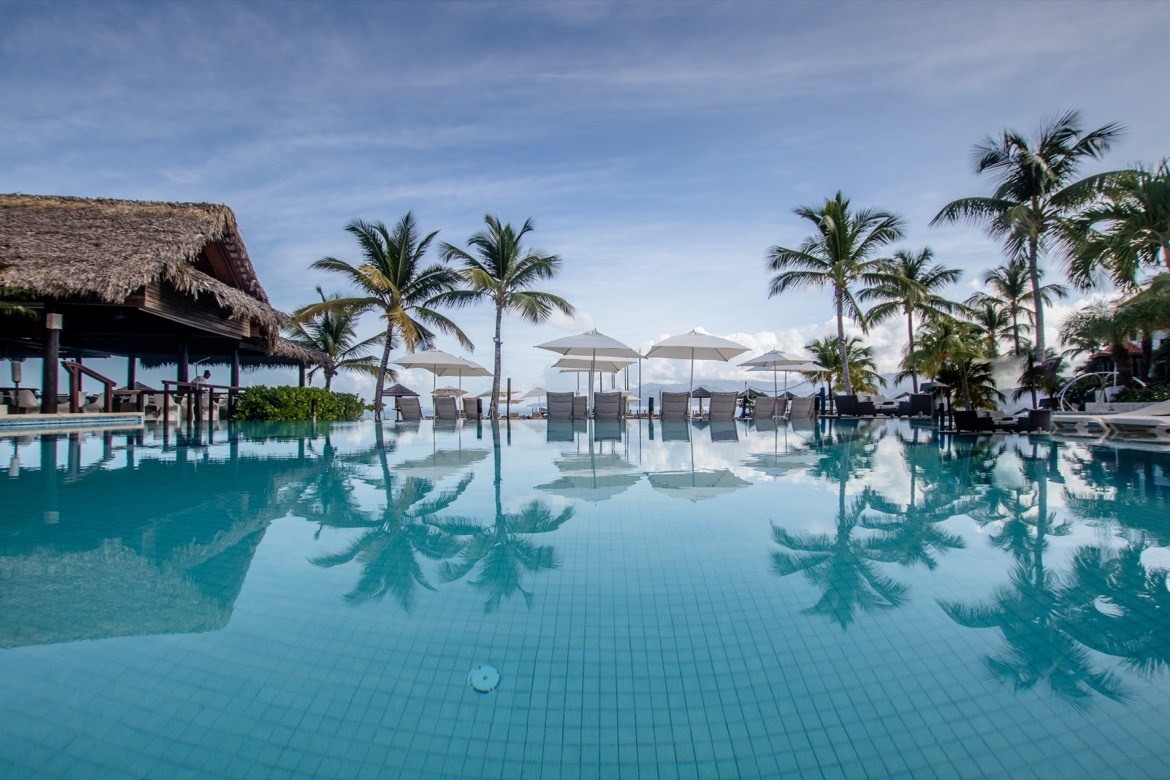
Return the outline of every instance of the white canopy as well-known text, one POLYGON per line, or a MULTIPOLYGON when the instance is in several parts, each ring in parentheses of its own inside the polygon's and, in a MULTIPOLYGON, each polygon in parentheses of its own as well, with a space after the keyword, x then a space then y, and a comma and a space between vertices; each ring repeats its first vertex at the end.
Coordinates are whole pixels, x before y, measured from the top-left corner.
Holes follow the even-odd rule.
POLYGON ((428 350, 420 352, 407 354, 393 361, 397 365, 410 369, 424 369, 437 376, 458 376, 461 383, 462 377, 484 377, 493 375, 487 369, 469 360, 461 358, 441 350, 428 350))
POLYGON ((690 388, 693 389, 693 372, 695 360, 708 360, 727 361, 748 351, 748 348, 730 340, 693 330, 686 334, 670 337, 655 345, 646 353, 647 358, 690 359, 691 365, 690 388))
POLYGON ((591 367, 584 369, 590 373, 589 384, 589 393, 592 398, 592 374, 597 368, 597 358, 623 358, 631 360, 640 360, 642 355, 623 343, 594 329, 585 333, 574 336, 565 337, 537 345, 537 348, 544 349, 564 355, 574 355, 589 359, 591 367))

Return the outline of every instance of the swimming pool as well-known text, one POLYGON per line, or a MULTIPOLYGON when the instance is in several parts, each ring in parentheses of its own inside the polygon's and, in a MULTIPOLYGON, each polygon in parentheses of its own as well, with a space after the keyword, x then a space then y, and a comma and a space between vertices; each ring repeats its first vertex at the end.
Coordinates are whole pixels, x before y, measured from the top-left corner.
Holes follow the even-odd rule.
POLYGON ((639 777, 874 776, 1153 777, 1165 774, 1170 752, 1170 590, 1170 455, 1030 437, 951 437, 911 422, 821 422, 815 426, 634 422, 625 424, 397 425, 232 425, 192 434, 157 430, 0 439, 0 512, 0 773, 4 776, 260 776, 639 777), (473 668, 498 669, 498 686, 482 694, 468 684, 473 668))

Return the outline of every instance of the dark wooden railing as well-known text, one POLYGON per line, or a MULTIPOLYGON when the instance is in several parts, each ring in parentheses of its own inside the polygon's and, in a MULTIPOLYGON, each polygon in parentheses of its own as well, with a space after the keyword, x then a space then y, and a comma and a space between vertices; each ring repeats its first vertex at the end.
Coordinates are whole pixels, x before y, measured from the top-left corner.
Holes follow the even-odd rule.
POLYGON ((79 413, 83 406, 81 402, 83 377, 88 376, 99 381, 103 384, 103 412, 113 412, 113 389, 117 386, 117 382, 80 363, 69 361, 62 361, 61 365, 69 372, 69 408, 71 413, 79 413))

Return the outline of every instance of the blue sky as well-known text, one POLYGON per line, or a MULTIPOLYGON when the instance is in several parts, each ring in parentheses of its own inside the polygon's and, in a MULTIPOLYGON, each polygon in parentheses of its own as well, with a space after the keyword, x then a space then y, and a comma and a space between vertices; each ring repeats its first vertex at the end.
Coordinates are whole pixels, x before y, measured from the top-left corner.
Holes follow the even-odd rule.
MULTIPOLYGON (((806 292, 769 300, 764 255, 771 244, 795 246, 808 231, 791 210, 843 191, 855 204, 895 211, 908 221, 906 248, 933 247, 939 260, 967 272, 955 295, 967 297, 979 272, 1001 261, 997 245, 972 227, 930 228, 927 222, 949 199, 990 190, 970 169, 970 149, 979 138, 1007 127, 1029 130, 1065 108, 1080 108, 1089 128, 1120 120, 1128 130, 1099 168, 1155 161, 1170 153, 1164 47, 1170 16, 1168 3, 515 3, 87 3, 0 3, 0 191, 226 203, 234 210, 260 277, 275 305, 288 310, 311 299, 314 284, 339 290, 337 281, 306 268, 324 254, 358 259, 344 224, 355 217, 392 223, 409 210, 442 240, 463 245, 489 212, 517 224, 534 219, 534 245, 564 257, 564 273, 548 286, 578 306, 578 319, 535 326, 507 318, 504 328, 505 371, 518 387, 573 384, 546 371, 551 358, 531 345, 594 326, 638 348, 695 327, 756 347, 792 350, 829 331, 832 314, 827 293, 806 292)), ((490 365, 492 312, 482 307, 454 313, 477 346, 472 358, 490 365)), ((872 333, 884 369, 894 364, 903 328, 895 322, 872 333)), ((686 380, 686 365, 654 360, 646 364, 646 381, 686 380)), ((728 366, 700 364, 696 376, 743 376, 728 366)), ((429 388, 429 375, 407 373, 407 383, 429 388)), ((1062 303, 1050 318, 1056 323, 1071 307, 1062 303)), ((369 392, 358 379, 338 386, 369 392)), ((447 338, 439 347, 467 355, 447 338)))

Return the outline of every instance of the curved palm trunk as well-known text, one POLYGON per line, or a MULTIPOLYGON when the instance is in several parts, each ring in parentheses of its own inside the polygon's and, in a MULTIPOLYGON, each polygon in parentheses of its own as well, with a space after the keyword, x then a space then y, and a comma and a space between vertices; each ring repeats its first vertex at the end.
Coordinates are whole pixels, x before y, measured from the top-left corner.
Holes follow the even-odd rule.
POLYGON ((379 422, 382 420, 382 412, 384 403, 383 398, 383 394, 391 349, 392 335, 392 326, 388 325, 386 331, 386 338, 384 348, 376 381, 376 386, 374 404, 375 420, 379 422))
POLYGON ((1046 355, 1046 343, 1044 327, 1043 296, 1041 290, 1037 256, 1038 250, 1038 240, 1034 237, 1029 240, 1029 273, 1031 284, 1034 309, 1035 337, 1035 344, 1037 353, 1042 356, 1046 355))
POLYGON ((847 355, 843 323, 843 292, 840 287, 835 290, 838 339, 838 351, 842 369, 842 382, 844 394, 852 394, 852 385, 847 355))
POLYGON ((1021 354, 1020 330, 1018 321, 1019 313, 1018 306, 1013 302, 1012 306, 1010 307, 1014 348, 1013 355, 1017 356, 1021 354))
POLYGON ((503 306, 502 302, 497 302, 495 324, 495 332, 494 343, 495 347, 492 395, 489 406, 489 419, 499 420, 499 398, 501 382, 501 349, 502 345, 501 332, 503 306))
MULTIPOLYGON (((908 308, 907 313, 908 339, 908 355, 913 356, 915 348, 913 320, 913 311, 908 308)), ((916 395, 919 391, 918 379, 916 371, 913 364, 910 365, 913 391, 916 395)))

